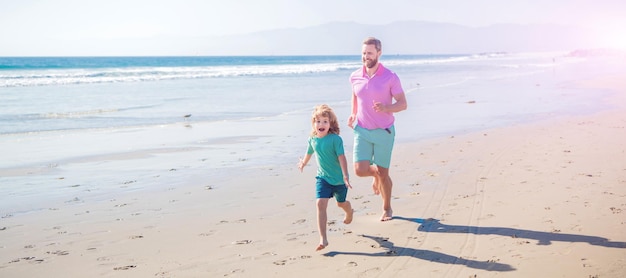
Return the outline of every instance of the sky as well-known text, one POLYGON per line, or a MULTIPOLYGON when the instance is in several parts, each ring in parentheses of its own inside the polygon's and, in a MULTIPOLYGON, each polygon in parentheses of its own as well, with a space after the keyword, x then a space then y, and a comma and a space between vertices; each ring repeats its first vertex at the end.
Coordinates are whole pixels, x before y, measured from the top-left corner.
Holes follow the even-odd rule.
POLYGON ((333 22, 352 22, 377 25, 387 24, 397 21, 412 20, 459 24, 471 27, 480 27, 502 23, 525 24, 548 23, 578 26, 593 30, 607 47, 626 48, 626 0, 477 0, 471 1, 433 0, 377 0, 321 0, 311 1, 289 0, 75 0, 0 0, 0 56, 52 56, 90 53, 94 55, 123 54, 125 47, 129 55, 136 55, 139 49, 130 44, 121 47, 120 43, 155 38, 202 38, 251 33, 260 31, 289 28, 302 28, 333 22), (116 53, 108 53, 104 50, 109 43, 116 53), (96 53, 88 52, 89 48, 97 49, 96 53))

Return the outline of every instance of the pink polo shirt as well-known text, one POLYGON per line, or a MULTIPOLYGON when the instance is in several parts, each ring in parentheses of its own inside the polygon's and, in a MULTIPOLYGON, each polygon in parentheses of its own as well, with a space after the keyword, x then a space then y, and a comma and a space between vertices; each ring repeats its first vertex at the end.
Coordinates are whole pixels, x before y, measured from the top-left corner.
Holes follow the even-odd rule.
POLYGON ((393 113, 381 112, 376 112, 373 108, 373 101, 381 102, 386 105, 391 105, 393 101, 393 96, 404 92, 399 78, 396 74, 380 64, 375 74, 370 79, 366 72, 365 66, 353 72, 350 77, 353 92, 357 97, 357 121, 358 125, 366 129, 389 128, 394 124, 394 119, 393 113))

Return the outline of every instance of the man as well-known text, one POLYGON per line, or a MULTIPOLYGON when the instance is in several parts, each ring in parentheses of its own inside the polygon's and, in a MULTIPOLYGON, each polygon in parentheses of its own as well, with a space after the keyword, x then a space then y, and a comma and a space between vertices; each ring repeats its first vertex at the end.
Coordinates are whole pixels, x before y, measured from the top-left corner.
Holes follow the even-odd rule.
POLYGON ((378 61, 382 53, 381 41, 372 37, 368 37, 363 41, 362 50, 362 57, 363 67, 352 73, 350 77, 352 88, 352 111, 347 124, 354 129, 354 165, 356 175, 362 177, 373 176, 373 190, 376 195, 380 194, 383 202, 383 211, 380 220, 385 221, 391 220, 393 216, 391 205, 392 181, 389 175, 391 156, 395 137, 394 118, 393 113, 399 112, 407 108, 406 98, 398 76, 393 72, 386 68, 378 61))

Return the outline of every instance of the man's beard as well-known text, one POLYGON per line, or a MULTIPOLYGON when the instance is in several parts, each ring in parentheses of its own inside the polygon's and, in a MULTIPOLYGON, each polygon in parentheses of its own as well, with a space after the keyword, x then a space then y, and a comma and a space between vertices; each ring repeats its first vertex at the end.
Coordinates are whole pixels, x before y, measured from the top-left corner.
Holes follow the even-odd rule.
POLYGON ((363 61, 366 67, 369 68, 373 68, 378 62, 378 60, 376 59, 370 60, 366 60, 364 59, 363 61))

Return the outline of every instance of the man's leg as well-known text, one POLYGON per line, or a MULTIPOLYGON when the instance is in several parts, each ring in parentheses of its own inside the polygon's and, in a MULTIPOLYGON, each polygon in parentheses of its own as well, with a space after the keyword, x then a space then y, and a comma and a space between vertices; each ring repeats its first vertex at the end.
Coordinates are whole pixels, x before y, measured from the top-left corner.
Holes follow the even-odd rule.
POLYGON ((345 202, 339 202, 337 203, 338 207, 339 207, 344 210, 345 214, 344 220, 343 222, 344 224, 348 224, 352 223, 354 210, 353 210, 350 202, 346 200, 345 202))
POLYGON ((381 221, 386 221, 391 220, 393 216, 393 212, 391 207, 392 187, 393 186, 392 181, 389 175, 389 169, 377 165, 380 192, 383 203, 383 213, 381 217, 381 221))
POLYGON ((379 195, 381 190, 380 185, 378 174, 378 170, 376 166, 370 165, 370 161, 365 160, 363 161, 359 161, 354 163, 355 173, 357 176, 362 177, 367 177, 372 176, 373 178, 372 189, 373 187, 374 194, 379 195))

